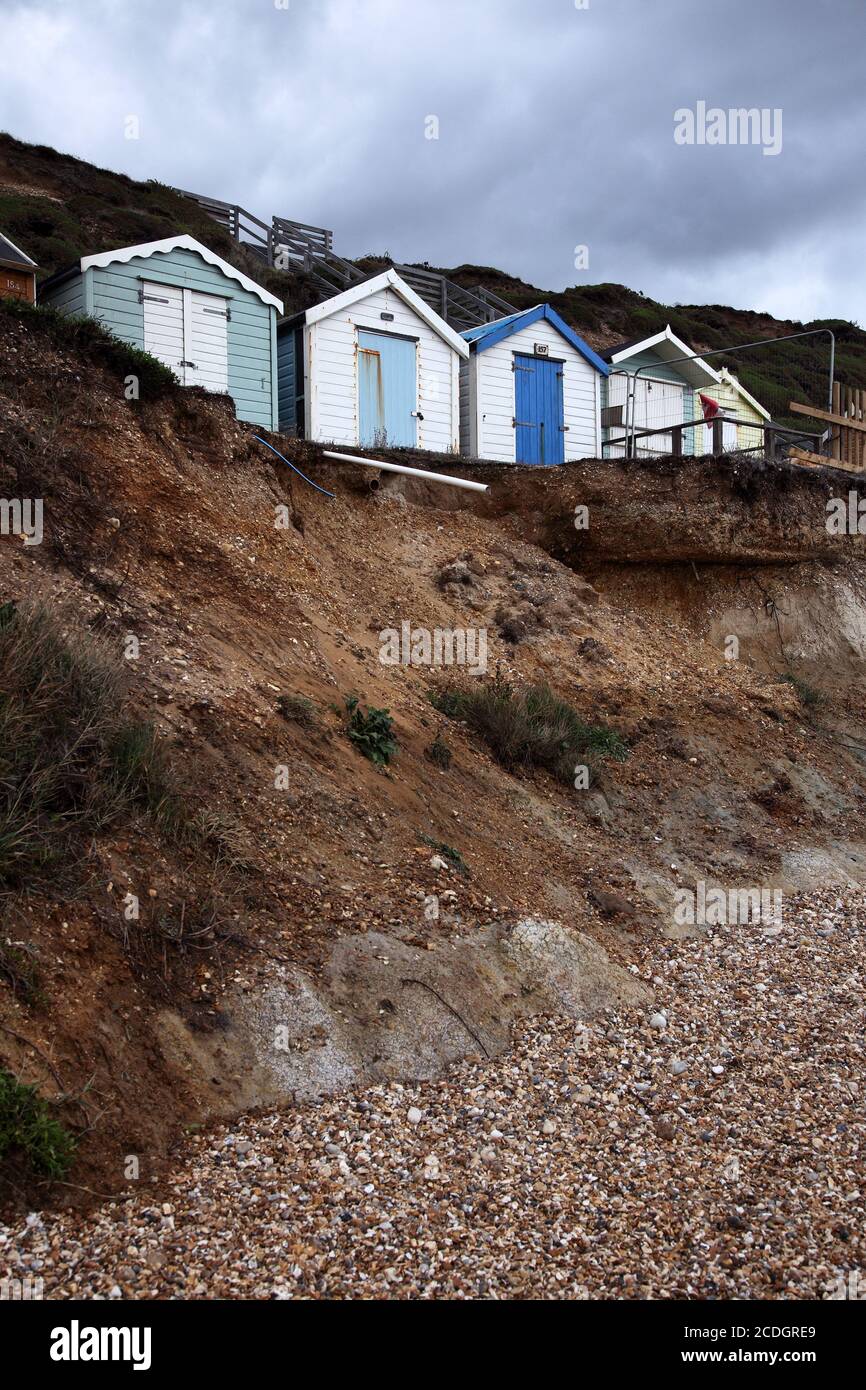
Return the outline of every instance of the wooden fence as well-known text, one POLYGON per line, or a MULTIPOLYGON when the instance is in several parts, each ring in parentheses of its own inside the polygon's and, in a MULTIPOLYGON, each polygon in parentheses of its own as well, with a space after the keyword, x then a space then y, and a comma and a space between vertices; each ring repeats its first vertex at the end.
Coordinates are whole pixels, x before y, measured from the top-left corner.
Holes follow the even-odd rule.
POLYGON ((814 420, 826 423, 827 427, 822 443, 821 453, 805 457, 800 461, 823 463, 857 473, 866 469, 866 390, 846 387, 833 381, 832 410, 827 411, 792 401, 789 408, 794 414, 807 416, 814 420))

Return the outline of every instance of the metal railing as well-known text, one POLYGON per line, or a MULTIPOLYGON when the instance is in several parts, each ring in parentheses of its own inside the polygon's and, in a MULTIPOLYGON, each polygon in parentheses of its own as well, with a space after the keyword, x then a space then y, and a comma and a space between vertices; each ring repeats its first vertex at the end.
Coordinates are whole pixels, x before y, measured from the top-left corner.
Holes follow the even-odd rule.
MULTIPOLYGON (((825 399, 832 402, 836 344, 835 335, 830 328, 820 328, 777 337, 757 340, 742 344, 732 344, 724 348, 710 350, 667 359, 664 365, 668 368, 680 367, 698 360, 704 362, 711 358, 733 356, 747 350, 756 351, 765 351, 778 345, 808 338, 828 337, 829 344, 828 376, 825 389, 825 399)), ((634 439, 637 418, 637 383, 646 384, 655 368, 649 363, 624 374, 630 378, 627 402, 627 418, 630 422, 630 432, 634 439)), ((663 429, 656 431, 643 431, 643 433, 664 433, 663 429)))

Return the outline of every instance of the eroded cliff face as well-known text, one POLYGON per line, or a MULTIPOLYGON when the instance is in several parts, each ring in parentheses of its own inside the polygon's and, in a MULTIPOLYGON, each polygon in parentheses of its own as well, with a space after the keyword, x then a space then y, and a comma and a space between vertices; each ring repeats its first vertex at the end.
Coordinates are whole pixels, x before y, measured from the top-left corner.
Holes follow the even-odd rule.
POLYGON ((823 522, 827 498, 852 486, 849 478, 721 461, 625 465, 590 461, 550 471, 483 467, 453 458, 405 460, 488 481, 484 497, 391 477, 372 493, 367 469, 327 463, 311 445, 275 440, 298 465, 337 494, 322 498, 260 448, 223 400, 182 392, 131 408, 120 378, 16 325, 0 337, 2 494, 45 498, 45 541, 36 547, 1 538, 0 599, 64 604, 71 622, 119 644, 134 632, 141 656, 130 668, 132 706, 154 722, 195 806, 225 828, 226 853, 212 875, 141 821, 88 842, 84 885, 73 898, 52 890, 3 898, 4 934, 25 944, 40 968, 43 1008, 0 981, 0 1051, 7 1066, 62 1102, 82 1135, 82 1182, 104 1189, 122 1181, 126 1154, 159 1154, 181 1124, 275 1100, 275 1090, 317 1090, 316 1078, 429 1073, 461 1052, 505 1045, 510 1020, 531 1007, 589 1009, 591 995, 562 981, 568 970, 616 998, 637 941, 672 933, 676 890, 697 881, 794 887, 866 877, 863 842, 864 595, 860 538, 830 537, 823 522), (382 632, 402 626, 485 631, 489 677, 548 682, 589 722, 608 724, 629 743, 628 761, 608 764, 587 794, 537 771, 507 773, 476 734, 433 710, 430 689, 456 672, 381 662, 382 632), (345 696, 391 711, 400 752, 386 772, 373 767, 346 736, 345 696), (142 899, 142 932, 161 931, 159 956, 142 970, 121 911, 128 890, 142 899), (516 964, 507 947, 522 923, 553 923, 535 955, 516 964), (281 695, 312 702, 312 723, 286 719, 281 695), (171 931, 193 914, 203 930, 194 945, 171 931), (427 756, 438 733, 452 752, 446 767, 427 756), (275 1052, 277 1026, 287 1026, 291 1053, 275 1052), (791 676, 821 688, 813 705, 791 676), (457 960, 479 985, 461 992, 457 960), (579 506, 589 507, 587 529, 573 525, 579 506))
POLYGON ((604 564, 676 563, 769 566, 820 560, 834 565, 846 555, 863 555, 864 535, 828 530, 828 520, 838 513, 832 499, 866 498, 866 482, 837 470, 764 463, 735 455, 716 459, 587 460, 550 470, 510 468, 496 472, 482 468, 471 476, 497 482, 479 506, 480 513, 510 522, 517 517, 531 539, 570 566, 593 570, 604 564))
POLYGON ((861 681, 866 657, 866 478, 842 470, 767 463, 740 455, 701 459, 585 460, 551 469, 496 466, 404 455, 405 461, 467 476, 489 484, 484 496, 445 490, 426 483, 382 475, 381 487, 406 500, 466 511, 494 520, 505 534, 527 540, 592 583, 596 590, 654 617, 675 616, 721 652, 729 635, 739 637, 738 659, 768 673, 791 666, 828 684, 861 681))

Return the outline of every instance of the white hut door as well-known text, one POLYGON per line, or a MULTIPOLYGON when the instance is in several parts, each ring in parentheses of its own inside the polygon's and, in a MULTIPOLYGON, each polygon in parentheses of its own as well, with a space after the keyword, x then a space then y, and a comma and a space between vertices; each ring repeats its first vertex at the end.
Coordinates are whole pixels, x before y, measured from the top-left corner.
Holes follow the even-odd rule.
POLYGON ((184 386, 198 385, 213 391, 226 392, 228 387, 227 344, 228 299, 171 285, 144 282, 142 295, 144 312, 144 349, 169 367, 184 386))
POLYGON ((620 423, 606 426, 606 437, 608 444, 607 456, 612 458, 624 457, 626 452, 627 426, 629 403, 628 397, 629 379, 626 375, 613 371, 608 379, 607 394, 608 408, 620 407, 620 423))
POLYGON ((201 386, 210 391, 226 392, 228 388, 228 361, 227 342, 228 302, 224 297, 184 289, 184 315, 186 372, 185 384, 201 386))
POLYGON ((183 289, 175 286, 144 282, 142 291, 144 318, 144 349, 172 370, 181 383, 185 385, 184 318, 183 289))

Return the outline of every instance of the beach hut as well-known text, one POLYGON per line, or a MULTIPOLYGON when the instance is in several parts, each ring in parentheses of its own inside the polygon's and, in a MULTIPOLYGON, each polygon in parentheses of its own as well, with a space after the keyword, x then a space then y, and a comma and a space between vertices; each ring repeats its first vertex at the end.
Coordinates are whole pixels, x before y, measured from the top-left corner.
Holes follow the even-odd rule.
POLYGON ((36 263, 6 236, 0 232, 0 297, 20 299, 31 304, 36 303, 36 263))
POLYGON ((391 269, 360 282, 342 293, 281 322, 278 328, 279 421, 281 431, 314 441, 359 447, 403 447, 440 452, 459 452, 459 364, 470 352, 464 340, 391 269))
MULTIPOLYGON (((635 446, 637 456, 671 453, 673 444, 669 426, 703 418, 697 393, 711 392, 720 385, 719 374, 673 333, 669 325, 665 329, 649 337, 617 345, 601 354, 611 370, 602 392, 602 423, 606 457, 622 457, 626 451, 627 427, 632 411, 635 431, 658 429, 658 433, 638 437, 635 446), (633 404, 629 405, 628 396, 633 389, 633 404)), ((703 452, 703 428, 701 424, 682 432, 682 453, 690 455, 703 452)))
POLYGON ((70 268, 54 276, 40 288, 40 301, 69 314, 85 314, 101 321, 114 335, 159 359, 174 372, 181 384, 228 394, 233 399, 238 419, 277 430, 277 320, 284 310, 281 301, 190 236, 183 235, 83 257, 70 268))
POLYGON ((543 304, 466 331, 462 335, 469 345, 470 355, 461 368, 461 451, 467 455, 509 463, 549 465, 600 454, 600 384, 610 372, 605 362, 571 329, 549 304, 543 304))
MULTIPOLYGON (((718 371, 719 381, 717 386, 706 393, 718 406, 718 412, 722 419, 722 443, 725 451, 763 449, 765 438, 764 431, 756 426, 771 422, 771 414, 749 393, 736 376, 725 367, 718 371)), ((708 422, 696 434, 696 453, 710 453, 713 448, 713 426, 708 422)), ((707 412, 699 409, 695 416, 706 418, 707 412)))

